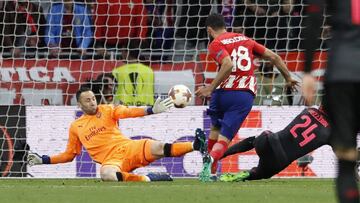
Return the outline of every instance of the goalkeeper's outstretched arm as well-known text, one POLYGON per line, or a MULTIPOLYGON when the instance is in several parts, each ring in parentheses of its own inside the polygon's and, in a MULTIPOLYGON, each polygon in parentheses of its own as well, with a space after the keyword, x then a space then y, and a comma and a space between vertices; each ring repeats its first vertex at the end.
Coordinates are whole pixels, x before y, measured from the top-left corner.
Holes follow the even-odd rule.
POLYGON ((75 158, 76 154, 71 154, 66 152, 53 156, 44 155, 40 156, 39 154, 33 152, 29 152, 27 159, 30 166, 37 165, 46 164, 50 164, 65 163, 70 162, 75 158))
POLYGON ((57 155, 52 156, 44 155, 40 156, 40 155, 34 152, 29 152, 27 159, 30 166, 44 164, 51 164, 64 163, 71 162, 75 157, 81 153, 81 143, 78 138, 77 134, 74 131, 72 126, 71 125, 69 132, 69 137, 67 147, 65 151, 64 152, 57 155))
POLYGON ((153 114, 162 113, 167 111, 172 107, 174 106, 173 102, 170 97, 163 100, 159 97, 158 97, 155 102, 153 106, 145 108, 141 108, 137 107, 129 108, 125 106, 120 105, 115 107, 113 113, 113 118, 117 120, 120 119, 129 118, 140 117, 153 114))

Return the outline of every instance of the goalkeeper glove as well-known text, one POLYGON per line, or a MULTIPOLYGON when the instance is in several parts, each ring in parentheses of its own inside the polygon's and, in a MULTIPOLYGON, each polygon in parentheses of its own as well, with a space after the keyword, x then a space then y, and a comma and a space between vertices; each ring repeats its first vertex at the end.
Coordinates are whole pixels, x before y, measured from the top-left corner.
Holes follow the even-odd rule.
POLYGON ((167 98, 163 100, 159 97, 158 97, 155 102, 153 106, 148 108, 147 111, 148 114, 155 114, 165 112, 169 110, 170 108, 174 106, 173 101, 172 102, 171 98, 167 98))
POLYGON ((39 154, 31 152, 30 151, 27 157, 27 159, 29 166, 31 166, 45 164, 50 164, 50 157, 46 155, 40 156, 39 154))

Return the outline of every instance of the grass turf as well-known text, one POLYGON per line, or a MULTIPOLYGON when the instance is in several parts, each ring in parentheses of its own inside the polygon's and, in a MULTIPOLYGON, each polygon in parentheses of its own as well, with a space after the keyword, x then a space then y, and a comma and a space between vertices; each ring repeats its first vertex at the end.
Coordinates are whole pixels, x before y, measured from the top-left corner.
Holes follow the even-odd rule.
POLYGON ((163 202, 170 203, 193 203, 191 202, 222 203, 229 202, 234 203, 241 202, 245 203, 250 202, 256 202, 265 203, 269 202, 284 203, 324 202, 329 203, 336 202, 335 198, 333 181, 329 179, 275 179, 249 182, 227 183, 218 182, 210 183, 202 183, 195 179, 177 179, 173 182, 132 183, 116 182, 102 182, 96 179, 4 179, 0 179, 0 203, 28 203, 33 202, 40 203, 44 202, 48 203, 65 202, 74 203, 87 202, 85 203, 126 202, 136 203, 144 202, 149 203, 154 202, 159 203, 163 202))

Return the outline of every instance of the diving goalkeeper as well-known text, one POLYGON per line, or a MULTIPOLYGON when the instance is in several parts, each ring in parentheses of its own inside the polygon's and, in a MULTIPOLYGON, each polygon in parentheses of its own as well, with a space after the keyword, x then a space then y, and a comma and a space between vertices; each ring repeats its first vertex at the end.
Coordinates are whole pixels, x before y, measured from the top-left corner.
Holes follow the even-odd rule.
POLYGON ((329 143, 330 128, 327 116, 321 109, 309 108, 304 110, 284 129, 275 133, 268 131, 264 131, 260 136, 254 137, 249 137, 231 146, 225 153, 222 158, 234 154, 248 151, 254 148, 259 158, 258 166, 253 168, 249 171, 243 171, 237 174, 224 174, 220 176, 220 181, 227 182, 250 180, 266 179, 269 178, 283 170, 295 160, 303 156, 324 145, 330 144, 329 143))
POLYGON ((129 173, 134 169, 145 166, 158 159, 165 157, 178 157, 194 150, 204 151, 205 147, 205 135, 200 129, 196 131, 194 142, 162 143, 163 142, 148 139, 132 140, 124 136, 120 131, 118 127, 118 119, 140 117, 164 112, 173 106, 172 101, 168 98, 164 100, 158 98, 152 107, 142 108, 135 107, 129 108, 121 105, 117 106, 109 105, 97 105, 96 99, 94 94, 89 88, 81 88, 76 94, 76 98, 79 106, 85 114, 71 123, 69 131, 69 137, 67 147, 65 152, 53 156, 43 155, 41 156, 35 153, 29 153, 28 158, 29 166, 43 164, 54 164, 70 162, 81 153, 81 146, 84 146, 91 157, 95 162, 101 164, 100 174, 102 181, 170 181, 173 179, 168 174, 162 173, 150 173, 147 175, 140 175, 129 173))

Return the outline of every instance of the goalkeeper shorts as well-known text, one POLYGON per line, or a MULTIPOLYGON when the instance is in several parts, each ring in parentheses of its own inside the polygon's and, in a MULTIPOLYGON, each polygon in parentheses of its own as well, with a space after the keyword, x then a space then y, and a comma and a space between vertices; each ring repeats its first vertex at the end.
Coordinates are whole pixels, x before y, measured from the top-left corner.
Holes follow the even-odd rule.
POLYGON ((146 166, 157 159, 152 155, 151 150, 151 145, 156 141, 149 139, 142 139, 140 140, 132 140, 127 143, 123 145, 118 147, 108 158, 106 158, 102 165, 111 165, 116 166, 123 172, 130 172, 135 169, 146 166))

